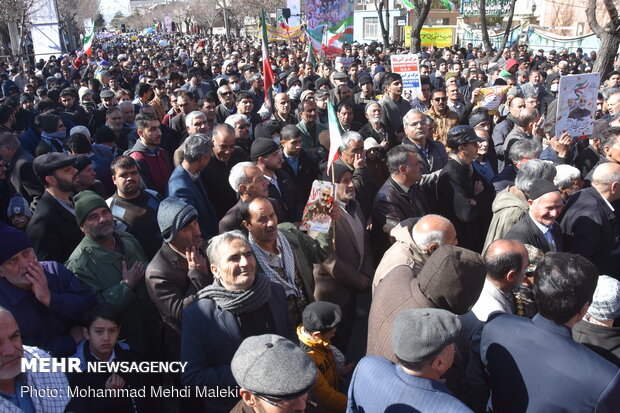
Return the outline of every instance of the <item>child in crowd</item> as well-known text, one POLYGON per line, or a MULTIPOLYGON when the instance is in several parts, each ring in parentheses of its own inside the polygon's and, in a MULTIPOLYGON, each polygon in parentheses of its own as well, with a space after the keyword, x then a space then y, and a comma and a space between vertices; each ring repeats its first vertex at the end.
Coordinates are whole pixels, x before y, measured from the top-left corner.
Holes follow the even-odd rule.
POLYGON ((298 326, 297 333, 301 346, 310 356, 314 361, 318 369, 318 377, 313 389, 321 407, 327 412, 345 412, 347 404, 347 395, 339 390, 339 383, 340 377, 350 373, 354 366, 353 362, 344 366, 344 357, 338 349, 330 345, 330 341, 336 333, 337 326, 343 317, 339 306, 328 302, 318 301, 307 305, 302 314, 302 325, 298 326))

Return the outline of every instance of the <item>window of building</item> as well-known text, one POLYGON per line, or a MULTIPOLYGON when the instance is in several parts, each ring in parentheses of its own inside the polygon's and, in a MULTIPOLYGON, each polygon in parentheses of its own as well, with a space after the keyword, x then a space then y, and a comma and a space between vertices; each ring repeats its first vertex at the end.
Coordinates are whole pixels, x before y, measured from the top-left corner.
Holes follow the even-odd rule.
POLYGON ((363 22, 363 34, 364 38, 378 38, 379 28, 378 17, 364 17, 363 22))

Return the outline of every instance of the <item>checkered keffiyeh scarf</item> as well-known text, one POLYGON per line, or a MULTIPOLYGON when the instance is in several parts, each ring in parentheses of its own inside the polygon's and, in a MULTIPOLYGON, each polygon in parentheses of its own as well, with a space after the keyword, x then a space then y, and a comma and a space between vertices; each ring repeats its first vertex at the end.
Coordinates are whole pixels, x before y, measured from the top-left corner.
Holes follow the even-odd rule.
MULTIPOLYGON (((23 385, 27 386, 31 386, 37 389, 58 389, 58 397, 38 397, 35 393, 31 397, 32 402, 36 412, 54 413, 63 413, 70 400, 68 393, 67 395, 68 383, 65 373, 60 373, 24 372, 22 376, 23 385)), ((49 354, 35 347, 24 346, 24 353, 23 357, 29 360, 36 358, 51 358, 49 354)), ((0 411, 4 413, 24 413, 20 408, 9 401, 0 397, 0 411)))
POLYGON ((281 251, 286 280, 282 277, 268 264, 265 252, 261 249, 253 238, 249 233, 249 243, 253 251, 257 261, 266 275, 268 276, 271 281, 283 286, 286 292, 287 297, 292 295, 299 298, 302 297, 302 293, 295 283, 295 259, 290 244, 281 231, 278 230, 277 244, 281 251))

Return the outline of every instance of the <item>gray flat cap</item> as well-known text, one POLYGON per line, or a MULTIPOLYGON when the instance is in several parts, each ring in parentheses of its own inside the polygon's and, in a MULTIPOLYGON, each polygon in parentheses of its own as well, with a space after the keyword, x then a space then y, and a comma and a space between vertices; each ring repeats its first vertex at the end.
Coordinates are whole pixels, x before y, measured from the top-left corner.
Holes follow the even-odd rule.
POLYGON ((291 341, 281 336, 269 334, 246 338, 240 345, 233 358, 231 364, 232 373, 239 386, 253 393, 279 400, 289 400, 297 398, 309 391, 316 381, 317 371, 315 364, 308 355, 291 341))
POLYGON ((461 323, 457 316, 445 310, 439 309, 410 309, 400 313, 395 320, 392 329, 392 346, 394 354, 400 359, 407 362, 421 362, 429 360, 439 354, 447 346, 455 342, 461 331, 461 323))

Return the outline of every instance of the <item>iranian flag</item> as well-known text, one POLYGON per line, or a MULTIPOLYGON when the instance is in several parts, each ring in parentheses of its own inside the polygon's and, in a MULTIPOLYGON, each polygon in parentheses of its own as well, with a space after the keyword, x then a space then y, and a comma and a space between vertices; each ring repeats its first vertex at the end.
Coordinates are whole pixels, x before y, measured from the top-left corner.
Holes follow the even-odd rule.
POLYGON ((456 8, 453 2, 452 2, 448 0, 441 0, 443 4, 447 9, 448 11, 452 11, 456 8))
POLYGON ((289 27, 285 19, 281 14, 278 18, 278 23, 280 27, 288 32, 289 31, 289 27))
POLYGON ((328 122, 329 130, 330 148, 328 157, 327 162, 327 173, 329 175, 332 164, 339 158, 339 154, 338 150, 341 148, 342 144, 341 132, 340 131, 339 122, 337 118, 335 109, 332 103, 328 101, 328 122))
POLYGON ((85 35, 83 47, 84 52, 90 57, 92 54, 92 45, 94 38, 95 33, 94 26, 94 22, 93 20, 90 28, 91 29, 86 31, 85 35))
POLYGON ((271 110, 272 106, 270 96, 270 90, 274 83, 274 77, 269 56, 268 41, 268 36, 266 24, 265 13, 264 9, 262 9, 261 21, 262 31, 262 48, 263 70, 264 89, 265 99, 265 105, 271 110))
POLYGON ((311 38, 308 35, 309 40, 308 42, 308 46, 307 57, 306 62, 312 64, 313 68, 317 66, 317 62, 316 57, 313 50, 311 38))
POLYGON ((414 9, 415 7, 413 3, 411 1, 407 0, 400 0, 402 4, 407 11, 410 11, 414 9))

